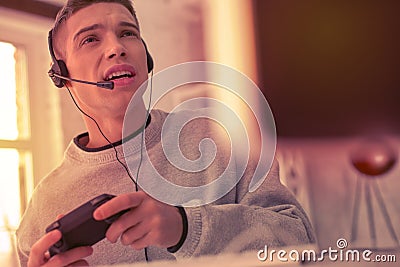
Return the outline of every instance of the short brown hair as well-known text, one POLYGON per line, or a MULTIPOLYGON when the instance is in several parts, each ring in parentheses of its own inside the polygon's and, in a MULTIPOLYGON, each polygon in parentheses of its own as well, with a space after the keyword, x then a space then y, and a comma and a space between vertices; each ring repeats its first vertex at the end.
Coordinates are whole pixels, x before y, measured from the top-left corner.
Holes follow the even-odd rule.
MULTIPOLYGON (((78 11, 93 4, 98 3, 117 3, 122 5, 127 8, 132 15, 139 28, 139 23, 136 14, 135 10, 132 4, 131 0, 68 0, 67 2, 57 14, 53 28, 53 40, 56 39, 57 34, 59 29, 61 25, 67 21, 70 17, 78 11)), ((60 45, 56 45, 55 50, 58 54, 63 54, 59 46, 60 45)), ((58 44, 59 42, 53 42, 58 44)))

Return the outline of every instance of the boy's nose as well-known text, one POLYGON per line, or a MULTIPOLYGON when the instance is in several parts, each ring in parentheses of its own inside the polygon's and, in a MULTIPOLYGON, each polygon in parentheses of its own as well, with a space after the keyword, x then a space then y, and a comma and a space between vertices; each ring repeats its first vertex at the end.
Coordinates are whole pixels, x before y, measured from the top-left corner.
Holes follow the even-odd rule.
POLYGON ((127 51, 125 47, 120 41, 115 38, 110 38, 115 40, 109 40, 108 44, 108 48, 109 48, 106 54, 106 57, 110 59, 114 58, 115 57, 124 57, 127 55, 127 51))

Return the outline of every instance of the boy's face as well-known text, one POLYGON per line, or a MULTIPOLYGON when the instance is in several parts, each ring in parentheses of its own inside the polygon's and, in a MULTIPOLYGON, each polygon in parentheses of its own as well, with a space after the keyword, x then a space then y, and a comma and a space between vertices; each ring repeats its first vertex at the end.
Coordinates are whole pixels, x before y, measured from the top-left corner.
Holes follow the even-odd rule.
POLYGON ((72 82, 72 91, 79 102, 85 109, 93 114, 103 115, 110 114, 105 112, 117 112, 116 116, 125 111, 126 107, 132 96, 143 82, 147 79, 147 65, 145 49, 141 40, 139 28, 134 18, 124 6, 116 3, 97 3, 80 10, 69 18, 62 27, 58 38, 62 41, 65 48, 65 61, 71 78, 93 81, 114 81, 114 90, 98 88, 92 85, 86 85, 72 82))

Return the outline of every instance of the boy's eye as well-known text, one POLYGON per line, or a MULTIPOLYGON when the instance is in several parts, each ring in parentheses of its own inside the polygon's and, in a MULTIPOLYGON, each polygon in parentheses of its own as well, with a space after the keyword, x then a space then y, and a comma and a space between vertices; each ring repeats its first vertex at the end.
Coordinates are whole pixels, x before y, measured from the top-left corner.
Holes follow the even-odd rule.
POLYGON ((97 39, 95 37, 91 36, 90 36, 86 38, 82 41, 82 45, 83 45, 97 41, 97 39))
POLYGON ((133 33, 135 32, 129 31, 125 31, 123 32, 122 32, 121 36, 124 37, 131 37, 132 36, 137 37, 137 34, 133 33))

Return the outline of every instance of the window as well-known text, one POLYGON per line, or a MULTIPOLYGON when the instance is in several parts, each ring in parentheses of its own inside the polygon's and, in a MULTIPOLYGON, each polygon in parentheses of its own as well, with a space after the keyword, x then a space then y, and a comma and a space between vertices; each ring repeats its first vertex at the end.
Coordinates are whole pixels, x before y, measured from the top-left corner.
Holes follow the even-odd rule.
MULTIPOLYGON (((9 232, 13 232, 18 225, 21 214, 25 209, 27 201, 31 194, 33 187, 30 138, 28 104, 26 81, 25 58, 24 50, 10 43, 4 42, 0 42, 0 57, 2 60, 0 67, 0 79, 2 82, 0 93, 0 165, 1 172, 0 181, 0 228, 9 232)), ((0 244, 3 244, 0 250, 10 250, 5 245, 10 243, 0 239, 0 244)), ((9 237, 6 236, 0 236, 1 239, 9 237)))

